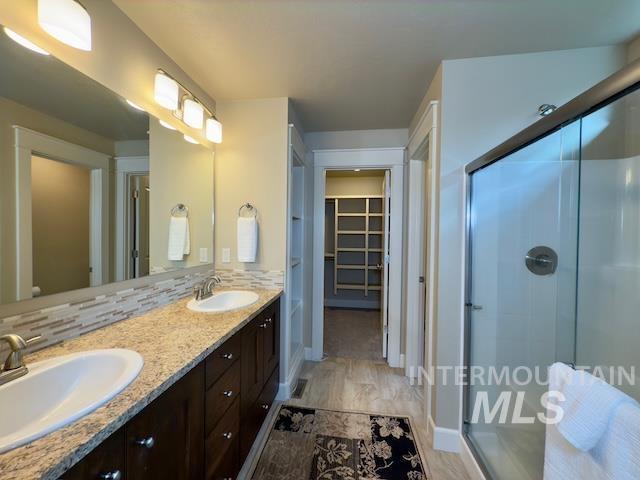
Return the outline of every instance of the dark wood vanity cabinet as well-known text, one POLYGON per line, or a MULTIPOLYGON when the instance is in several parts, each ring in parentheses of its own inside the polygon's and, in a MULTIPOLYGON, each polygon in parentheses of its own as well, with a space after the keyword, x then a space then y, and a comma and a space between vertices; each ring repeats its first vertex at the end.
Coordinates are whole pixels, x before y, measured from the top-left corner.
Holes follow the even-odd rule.
POLYGON ((128 478, 138 480, 166 478, 174 480, 183 480, 201 478, 203 469, 204 447, 202 441, 204 427, 203 423, 204 411, 204 365, 200 364, 189 372, 178 382, 126 424, 126 470, 128 478))
POLYGON ((254 319, 139 413, 124 426, 108 438, 61 478, 67 480, 100 480, 191 479, 224 480, 235 479, 260 429, 277 394, 279 383, 279 321, 280 303, 277 299, 254 319))

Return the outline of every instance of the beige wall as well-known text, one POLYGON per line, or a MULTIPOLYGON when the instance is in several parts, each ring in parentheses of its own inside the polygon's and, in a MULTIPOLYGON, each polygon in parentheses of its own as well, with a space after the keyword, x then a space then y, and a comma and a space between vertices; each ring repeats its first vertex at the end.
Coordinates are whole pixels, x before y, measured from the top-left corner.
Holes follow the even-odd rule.
POLYGON ((640 35, 627 44, 627 63, 630 63, 640 58, 640 35))
POLYGON ((150 235, 150 268, 153 273, 154 267, 175 268, 182 268, 201 265, 199 258, 200 248, 207 248, 208 263, 213 262, 213 199, 214 155, 212 150, 203 146, 189 143, 184 140, 182 134, 162 127, 156 119, 150 119, 150 205, 149 209, 150 235), (184 203, 189 209, 189 221, 191 252, 183 261, 169 261, 167 257, 168 243, 168 229, 171 209, 178 203, 184 203))
POLYGON ((343 176, 327 176, 325 194, 327 196, 358 195, 380 195, 383 193, 382 188, 382 182, 384 178, 384 173, 376 175, 357 176, 353 175, 343 176))
POLYGON ((222 102, 218 103, 218 115, 224 125, 225 131, 224 143, 217 146, 215 188, 216 219, 215 232, 216 264, 217 268, 228 268, 254 270, 285 270, 286 264, 287 167, 288 133, 288 98, 278 98, 222 102), (236 235, 236 221, 239 207, 246 202, 252 203, 259 211, 259 246, 257 262, 248 264, 237 262, 236 235), (231 263, 222 263, 222 248, 231 248, 231 263))
POLYGON ((193 137, 200 138, 204 143, 209 144, 200 131, 193 130, 175 119, 172 114, 155 103, 153 97, 154 76, 158 68, 162 68, 183 84, 204 103, 211 109, 215 110, 215 101, 202 89, 167 55, 132 22, 115 4, 107 0, 83 0, 82 3, 92 17, 92 39, 93 47, 91 52, 84 52, 65 45, 44 32, 37 23, 37 0, 0 0, 0 22, 42 47, 58 58, 122 96, 133 101, 155 116, 168 121, 193 137))
POLYGON ((0 270, 2 274, 0 281, 0 303, 6 303, 12 301, 16 298, 15 283, 16 254, 15 215, 16 210, 15 199, 16 194, 15 183, 16 172, 15 167, 14 134, 12 126, 17 125, 106 154, 113 155, 113 141, 36 111, 5 98, 0 97, 0 223, 1 227, 0 246, 0 270))
POLYGON ((90 227, 89 223, 90 185, 90 170, 85 168, 39 157, 33 155, 31 168, 33 263, 33 285, 40 287, 42 295, 46 295, 89 287, 90 283, 90 227))
POLYGON ((408 139, 408 129, 376 129, 374 130, 329 131, 323 132, 310 132, 305 134, 304 139, 306 145, 310 150, 331 149, 379 148, 396 147, 404 147, 408 139))

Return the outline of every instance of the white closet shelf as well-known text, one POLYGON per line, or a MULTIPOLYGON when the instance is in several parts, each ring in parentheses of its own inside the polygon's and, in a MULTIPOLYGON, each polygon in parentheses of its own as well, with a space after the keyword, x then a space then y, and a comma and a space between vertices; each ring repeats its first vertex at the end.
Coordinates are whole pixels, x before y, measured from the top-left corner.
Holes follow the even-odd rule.
POLYGON ((337 289, 352 290, 365 290, 365 288, 364 284, 337 284, 337 289))
POLYGON ((336 269, 355 270, 363 270, 367 268, 363 265, 337 265, 336 269))
POLYGON ((368 233, 367 231, 355 230, 340 230, 336 233, 340 234, 349 235, 364 235, 368 233))

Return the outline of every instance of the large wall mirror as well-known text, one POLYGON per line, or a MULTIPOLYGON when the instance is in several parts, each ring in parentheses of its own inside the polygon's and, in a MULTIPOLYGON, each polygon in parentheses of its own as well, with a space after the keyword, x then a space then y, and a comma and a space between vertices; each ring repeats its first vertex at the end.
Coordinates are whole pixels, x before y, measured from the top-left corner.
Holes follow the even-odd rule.
POLYGON ((0 303, 4 304, 211 263, 213 256, 213 151, 204 146, 187 142, 181 133, 169 128, 103 86, 53 57, 30 51, 0 33, 0 267, 0 303))

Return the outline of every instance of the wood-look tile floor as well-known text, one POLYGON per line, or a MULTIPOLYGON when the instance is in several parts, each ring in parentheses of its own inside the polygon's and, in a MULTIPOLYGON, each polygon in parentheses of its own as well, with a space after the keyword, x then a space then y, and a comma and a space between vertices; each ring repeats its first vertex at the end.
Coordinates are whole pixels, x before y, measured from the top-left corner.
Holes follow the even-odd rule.
POLYGON ((300 376, 308 381, 301 399, 292 399, 287 402, 294 405, 340 410, 410 416, 418 437, 418 441, 429 480, 470 480, 465 468, 458 454, 442 452, 433 450, 423 413, 422 388, 410 385, 408 378, 403 375, 401 370, 391 368, 383 361, 330 357, 321 362, 305 362, 300 376))
POLYGON ((324 323, 324 352, 331 357, 343 357, 373 360, 383 360, 382 351, 382 340, 380 310, 343 309, 339 308, 325 308, 324 323))

